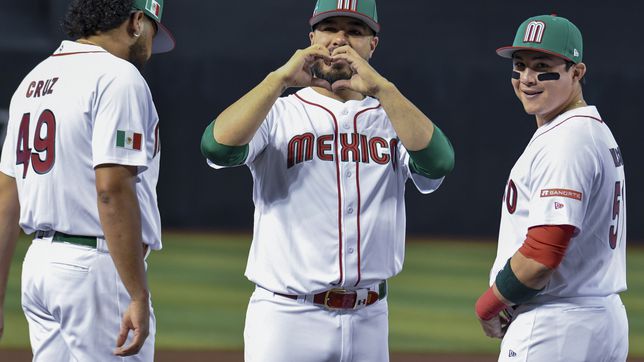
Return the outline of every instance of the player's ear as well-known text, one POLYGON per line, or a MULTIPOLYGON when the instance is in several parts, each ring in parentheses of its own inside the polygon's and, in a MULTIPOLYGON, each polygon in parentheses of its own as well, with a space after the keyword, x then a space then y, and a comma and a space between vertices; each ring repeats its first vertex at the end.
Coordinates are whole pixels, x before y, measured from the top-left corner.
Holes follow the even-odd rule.
POLYGON ((573 79, 577 81, 579 81, 583 78, 585 74, 587 69, 585 63, 580 63, 576 64, 573 70, 573 79))
POLYGON ((379 37, 377 36, 373 36, 370 42, 370 47, 369 60, 372 57, 379 42, 379 37))
POLYGON ((314 33, 312 30, 309 34, 310 43, 312 43, 309 45, 313 45, 314 43, 314 33))
POLYGON ((128 34, 133 37, 137 38, 143 33, 145 25, 144 17, 144 13, 141 11, 134 11, 131 15, 128 21, 128 34))

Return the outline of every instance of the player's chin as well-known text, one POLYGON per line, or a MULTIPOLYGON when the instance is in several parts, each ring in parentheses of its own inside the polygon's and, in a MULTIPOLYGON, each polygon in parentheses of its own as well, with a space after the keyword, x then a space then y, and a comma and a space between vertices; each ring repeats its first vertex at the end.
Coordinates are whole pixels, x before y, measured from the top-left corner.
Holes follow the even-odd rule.
POLYGON ((522 98, 520 99, 524 108, 525 113, 531 115, 536 115, 541 113, 543 107, 539 103, 534 101, 535 100, 527 100, 522 98))

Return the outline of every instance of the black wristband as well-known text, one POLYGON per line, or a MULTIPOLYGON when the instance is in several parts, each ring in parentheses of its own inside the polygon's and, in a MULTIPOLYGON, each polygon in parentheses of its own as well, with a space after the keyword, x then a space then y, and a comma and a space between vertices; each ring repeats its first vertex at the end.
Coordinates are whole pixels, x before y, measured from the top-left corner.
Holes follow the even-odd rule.
POLYGON ((514 304, 521 304, 531 299, 540 292, 543 288, 539 290, 530 288, 524 284, 517 278, 512 269, 510 262, 511 258, 510 258, 503 269, 497 274, 495 281, 497 288, 503 297, 514 304))

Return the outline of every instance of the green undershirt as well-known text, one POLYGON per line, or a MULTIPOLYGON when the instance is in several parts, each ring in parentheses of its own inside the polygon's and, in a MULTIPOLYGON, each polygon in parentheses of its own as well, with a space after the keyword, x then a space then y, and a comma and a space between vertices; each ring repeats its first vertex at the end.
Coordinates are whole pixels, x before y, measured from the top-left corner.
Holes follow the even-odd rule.
POLYGON ((434 125, 434 131, 430 142, 426 148, 418 151, 408 151, 410 158, 409 165, 412 172, 433 179, 438 179, 450 173, 454 167, 455 160, 453 147, 450 142, 444 134, 438 127, 434 125))
POLYGON ((219 166, 235 166, 243 164, 247 157, 249 149, 248 144, 241 146, 229 146, 218 143, 213 136, 214 120, 205 130, 202 136, 201 143, 201 152, 210 161, 219 166))

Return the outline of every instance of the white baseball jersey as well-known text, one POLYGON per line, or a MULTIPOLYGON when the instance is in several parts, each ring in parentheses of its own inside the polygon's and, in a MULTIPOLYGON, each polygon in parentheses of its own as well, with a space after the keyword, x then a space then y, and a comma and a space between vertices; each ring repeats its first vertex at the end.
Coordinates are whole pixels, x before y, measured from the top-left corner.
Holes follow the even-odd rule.
POLYGON ((255 206, 253 239, 245 275, 254 283, 273 292, 292 294, 311 294, 337 287, 353 288, 368 286, 397 274, 401 270, 404 256, 405 220, 404 190, 407 179, 411 177, 421 192, 428 193, 437 190, 443 179, 432 180, 410 172, 408 165, 409 155, 399 140, 385 112, 376 99, 368 97, 360 101, 352 100, 344 103, 322 95, 310 88, 305 88, 292 95, 277 100, 249 145, 249 153, 245 163, 250 169, 254 179, 253 198, 255 206))
POLYGON ((141 212, 143 239, 153 249, 161 249, 160 218, 157 203, 156 190, 159 168, 159 140, 158 117, 147 83, 136 68, 130 63, 114 56, 99 47, 64 40, 54 54, 41 63, 27 75, 16 91, 11 101, 9 122, 0 165, 0 171, 16 179, 21 207, 20 225, 27 234, 40 230, 53 230, 67 234, 102 237, 103 233, 98 215, 94 167, 103 164, 118 164, 139 167, 136 189, 141 212))
POLYGON ((504 196, 497 255, 491 274, 490 285, 509 258, 523 245, 529 227, 544 225, 573 225, 576 229, 565 256, 544 290, 531 303, 561 297, 599 297, 621 292, 626 289, 626 190, 623 160, 618 146, 609 128, 602 120, 594 105, 568 111, 537 129, 530 142, 511 171, 504 196))

